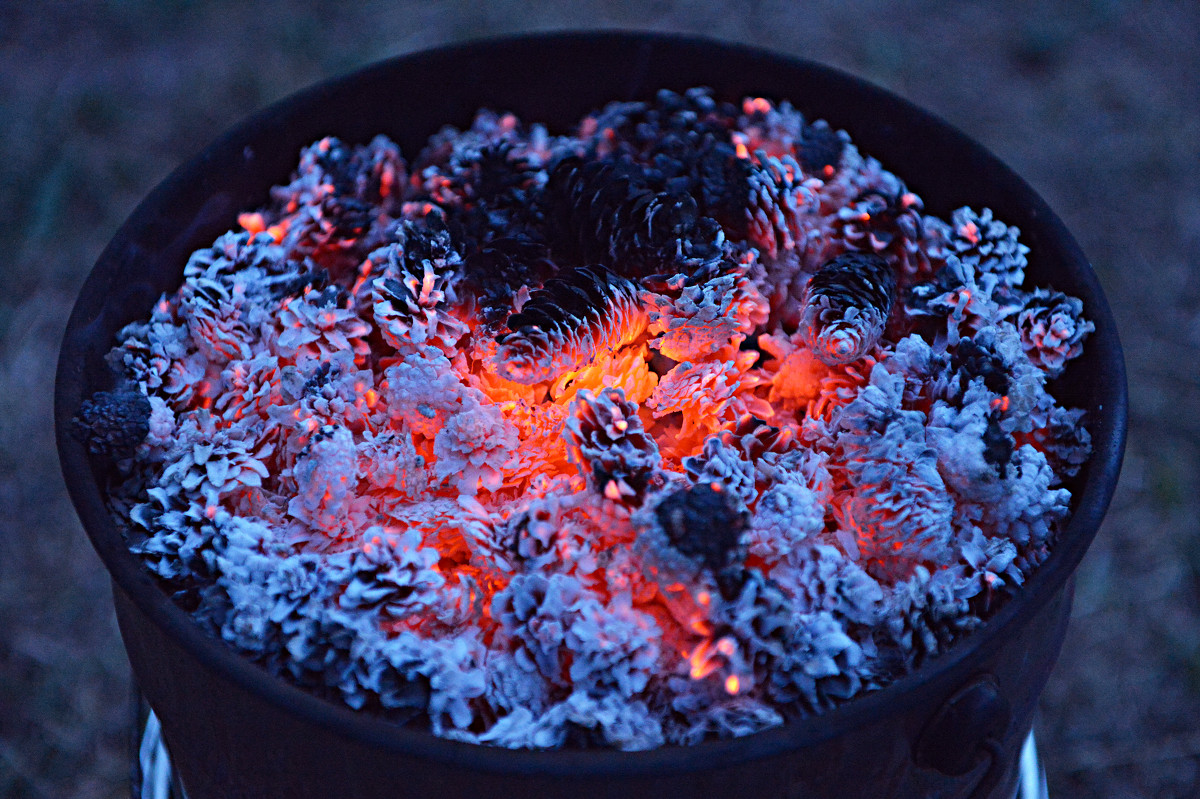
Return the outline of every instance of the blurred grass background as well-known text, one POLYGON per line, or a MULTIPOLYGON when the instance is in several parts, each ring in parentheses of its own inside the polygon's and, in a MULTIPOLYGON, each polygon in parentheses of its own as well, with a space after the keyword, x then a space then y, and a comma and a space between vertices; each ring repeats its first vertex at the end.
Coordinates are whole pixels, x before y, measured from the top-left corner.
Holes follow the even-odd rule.
POLYGON ((1117 316, 1128 358, 1132 404, 1129 450, 1113 507, 1079 574, 1075 612, 1062 657, 1042 700, 1038 732, 1053 797, 1185 797, 1200 793, 1200 377, 1195 363, 1200 334, 1200 5, 1192 0, 917 1, 711 2, 580 0, 574 3, 444 0, 393 2, 123 0, 38 3, 0 0, 0 505, 0 797, 128 797, 130 677, 111 608, 107 578, 73 514, 58 474, 50 411, 56 351, 74 296, 102 248, 137 202, 169 171, 243 116, 316 81, 390 55, 480 36, 571 27, 620 27, 701 34, 752 44, 825 62, 877 82, 942 116, 988 146, 1043 194, 1092 258, 1117 316))

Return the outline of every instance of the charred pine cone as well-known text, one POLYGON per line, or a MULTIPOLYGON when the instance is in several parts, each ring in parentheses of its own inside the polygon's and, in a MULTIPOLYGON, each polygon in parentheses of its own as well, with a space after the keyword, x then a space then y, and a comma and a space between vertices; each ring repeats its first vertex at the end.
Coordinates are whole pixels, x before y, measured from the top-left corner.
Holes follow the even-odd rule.
POLYGON ((816 213, 818 202, 814 193, 805 183, 806 179, 800 167, 791 157, 775 158, 760 154, 762 159, 750 169, 747 179, 747 193, 742 214, 745 235, 768 256, 773 257, 785 252, 805 250, 808 234, 804 218, 806 213, 816 213))
POLYGON ((406 177, 404 162, 396 145, 383 136, 376 136, 367 146, 350 147, 336 137, 327 137, 302 152, 298 173, 299 179, 289 186, 272 191, 274 200, 287 203, 295 199, 288 190, 294 192, 302 181, 305 188, 323 186, 331 188, 333 194, 356 199, 368 204, 389 206, 395 204, 403 187, 406 177))
POLYGON ((646 316, 640 305, 640 292, 633 283, 600 267, 580 267, 565 270, 534 291, 519 311, 508 318, 509 332, 497 336, 498 349, 493 362, 495 370, 505 379, 528 385, 553 379, 572 369, 580 368, 603 350, 614 350, 634 341, 645 330, 646 316))
POLYGON ((617 105, 594 118, 593 149, 603 157, 628 156, 641 165, 647 184, 657 192, 685 192, 696 199, 703 214, 715 218, 732 237, 740 238, 745 236, 744 204, 749 190, 747 182, 749 164, 739 157, 729 132, 736 121, 736 107, 715 101, 706 90, 693 89, 682 95, 666 90, 660 91, 654 103, 634 103, 617 105))
POLYGON ((576 264, 601 263, 625 276, 640 277, 658 273, 691 272, 720 255, 720 227, 715 220, 701 216, 696 200, 685 192, 657 192, 648 187, 634 165, 609 161, 585 161, 575 155, 561 160, 551 171, 542 199, 547 239, 557 259, 576 264))
POLYGON ((538 215, 531 200, 540 189, 540 170, 532 166, 527 158, 513 155, 511 143, 503 142, 481 148, 476 158, 458 164, 449 178, 451 190, 464 196, 462 209, 452 208, 447 211, 461 229, 462 237, 469 249, 483 245, 499 237, 515 235, 533 236, 539 225, 538 215))
POLYGON ((840 135, 826 124, 822 123, 815 125, 804 123, 801 132, 801 138, 796 147, 796 157, 806 173, 826 179, 831 178, 836 172, 840 165, 846 143, 840 135))
POLYGON ((871 191, 860 196, 851 204, 838 210, 842 238, 852 250, 884 255, 897 264, 897 270, 905 277, 929 274, 933 268, 929 255, 942 252, 944 224, 931 217, 927 219, 920 213, 923 207, 920 198, 900 184, 894 193, 871 191))
POLYGON ((982 378, 985 386, 989 391, 1000 396, 1008 394, 1010 384, 1009 377, 1010 369, 1000 354, 985 344, 977 343, 975 339, 962 338, 950 354, 950 368, 958 377, 959 390, 965 392, 971 381, 976 378, 982 378))
POLYGON ((1082 301, 1059 292, 1040 288, 1033 291, 1017 313, 1014 321, 1021 335, 1023 348, 1032 362, 1053 378, 1061 374, 1067 362, 1082 353, 1083 339, 1095 329, 1093 323, 1084 319, 1082 301))
POLYGON ((523 287, 543 285, 558 269, 549 258, 547 248, 540 242, 521 236, 513 236, 493 239, 465 258, 463 287, 474 294, 480 319, 487 326, 498 326, 504 323, 512 311, 515 297, 523 287))
POLYGON ((658 523, 675 549, 717 573, 741 559, 740 539, 750 520, 749 513, 726 492, 716 489, 710 484, 702 483, 671 492, 655 509, 658 523))
POLYGON ((443 232, 432 235, 410 228, 403 245, 393 244, 372 254, 372 258, 386 275, 372 281, 370 295, 373 307, 373 318, 383 337, 391 346, 399 350, 415 345, 432 344, 448 352, 467 331, 467 326, 445 311, 455 302, 454 281, 460 263, 457 253, 448 247, 448 236, 443 232))
POLYGON ((88 446, 89 451, 95 454, 104 455, 118 461, 133 457, 137 448, 148 436, 151 405, 147 397, 135 389, 119 389, 111 392, 98 392, 82 403, 78 415, 73 418, 71 429, 72 436, 88 446))
POLYGON ((568 455, 595 489, 609 499, 630 505, 640 505, 655 470, 661 464, 658 448, 652 436, 645 432, 635 404, 626 400, 621 389, 608 388, 595 395, 586 390, 581 390, 572 404, 565 431, 568 455))
POLYGON ((820 360, 831 366, 852 362, 869 353, 881 339, 891 311, 895 292, 895 274, 887 262, 879 256, 867 253, 845 253, 828 262, 812 276, 806 289, 800 324, 806 343, 820 360))
POLYGON ((999 409, 993 409, 987 416, 987 422, 983 437, 984 450, 983 455, 985 462, 994 467, 1001 479, 1006 478, 1008 466, 1011 462, 1014 450, 1014 438, 1002 428, 1000 422, 1002 414, 999 409))

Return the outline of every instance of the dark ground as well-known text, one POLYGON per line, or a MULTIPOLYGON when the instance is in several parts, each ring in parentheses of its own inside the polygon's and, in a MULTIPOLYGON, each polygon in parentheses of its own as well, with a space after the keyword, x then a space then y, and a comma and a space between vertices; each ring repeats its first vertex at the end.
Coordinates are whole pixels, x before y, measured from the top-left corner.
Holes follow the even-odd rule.
POLYGON ((60 3, 0 1, 0 415, 0 797, 127 797, 129 673, 112 614, 106 577, 67 501, 55 460, 50 412, 56 351, 70 305, 89 268, 124 217, 168 171, 241 117, 304 86, 382 57, 482 35, 567 27, 634 27, 708 34, 813 58, 862 75, 938 113, 987 145, 1042 192, 1091 256, 1113 306, 1126 347, 1132 402, 1129 450, 1113 507, 1080 571, 1074 618, 1061 660, 1044 695, 1038 729, 1053 797, 1179 797, 1200 794, 1200 373, 1194 368, 1200 330, 1200 3, 1190 0, 1035 2, 755 2, 742 4, 654 2, 492 3, 482 12, 472 3, 199 2, 138 0, 60 3))

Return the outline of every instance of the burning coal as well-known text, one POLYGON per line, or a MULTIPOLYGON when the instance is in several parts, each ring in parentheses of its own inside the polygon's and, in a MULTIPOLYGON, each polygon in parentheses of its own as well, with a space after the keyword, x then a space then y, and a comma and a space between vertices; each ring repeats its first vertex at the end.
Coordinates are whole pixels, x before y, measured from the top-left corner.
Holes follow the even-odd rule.
POLYGON ((1046 390, 1092 330, 1077 299, 1024 283, 1027 247, 987 210, 959 209, 948 222, 924 213, 920 198, 838 131, 759 97, 731 106, 699 90, 606 107, 566 137, 485 111, 468 131, 442 131, 411 163, 384 137, 358 147, 327 138, 304 150, 292 182, 272 189, 270 203, 188 260, 183 287, 122 333, 109 359, 124 383, 87 401, 77 422, 92 448, 116 461, 126 479, 111 495, 134 552, 199 623, 274 673, 318 694, 456 739, 509 747, 596 745, 636 749, 747 734, 820 711, 891 682, 980 624, 1047 555, 1071 499, 1061 480, 1079 470, 1091 448, 1081 411, 1062 408, 1046 390))

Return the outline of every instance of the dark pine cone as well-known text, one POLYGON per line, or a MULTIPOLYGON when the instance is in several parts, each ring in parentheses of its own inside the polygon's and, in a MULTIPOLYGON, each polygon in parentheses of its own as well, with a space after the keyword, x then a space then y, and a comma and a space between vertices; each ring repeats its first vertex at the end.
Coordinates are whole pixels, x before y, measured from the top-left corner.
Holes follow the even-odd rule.
POLYGON ((836 131, 824 124, 814 126, 806 123, 802 127, 801 138, 796 147, 796 157, 806 173, 827 179, 833 176, 840 164, 845 144, 836 131))
POLYGON ((481 148, 476 159, 456 163, 450 178, 452 190, 465 196, 463 208, 447 208, 452 224, 461 228, 461 237, 469 250, 482 246, 498 237, 515 235, 527 238, 536 237, 539 225, 538 210, 532 200, 538 189, 538 169, 532 167, 527 159, 513 156, 511 144, 503 142, 481 148))
POLYGON ((660 91, 654 103, 613 104, 595 118, 597 129, 592 147, 610 158, 615 154, 629 157, 641 166, 648 186, 658 192, 686 192, 696 199, 703 215, 714 217, 732 238, 743 238, 745 233, 744 205, 748 194, 748 161, 738 158, 729 132, 737 120, 737 110, 732 104, 716 102, 705 89, 693 89, 682 95, 666 90, 660 91))
POLYGON ((133 457, 136 449, 145 439, 149 432, 150 403, 146 396, 134 389, 120 389, 112 392, 97 392, 89 399, 83 401, 79 413, 72 421, 71 431, 74 438, 88 445, 89 452, 107 456, 117 461, 133 457))
POLYGON ((749 523, 749 512, 733 507, 727 492, 716 490, 709 484, 702 483, 676 491, 665 498, 655 509, 658 522, 673 546, 684 555, 697 559, 715 573, 719 573, 740 557, 739 539, 749 523))
POLYGON ((406 180, 405 166, 397 146, 384 136, 378 136, 367 145, 351 147, 334 137, 328 137, 305 149, 302 153, 296 181, 291 185, 272 190, 273 204, 283 211, 296 198, 294 193, 299 186, 332 185, 334 195, 355 199, 370 205, 382 205, 389 209, 397 204, 406 180))
POLYGON ((878 253, 886 256, 895 263, 898 271, 907 278, 928 276, 932 268, 927 251, 939 250, 942 233, 936 222, 924 218, 921 214, 923 207, 919 198, 901 185, 893 194, 873 190, 856 197, 854 202, 838 211, 842 235, 848 246, 857 251, 878 253))
POLYGON ((572 415, 567 421, 565 434, 570 458, 589 479, 592 487, 611 500, 630 505, 640 505, 654 471, 660 465, 660 455, 653 437, 645 432, 635 403, 627 401, 620 389, 606 388, 594 396, 587 390, 580 391, 571 407, 572 415))
POLYGON ((719 257, 720 249, 716 244, 719 227, 715 220, 701 216, 695 199, 685 192, 655 192, 629 162, 586 161, 574 156, 561 160, 551 171, 542 199, 547 239, 556 258, 577 265, 600 263, 625 276, 636 278, 657 273, 692 272, 697 268, 695 261, 719 257))
POLYGON ((475 296, 481 321, 488 326, 503 324, 512 310, 514 297, 522 287, 542 285, 558 270, 551 260, 544 244, 522 236, 513 236, 494 239, 484 244, 465 259, 463 286, 475 296))
POLYGON ((1057 377, 1064 369, 1067 362, 1081 354, 1083 341, 1094 328, 1094 324, 1083 318, 1083 305, 1081 300, 1056 291, 1038 288, 1030 294, 1013 321, 1021 334, 1022 346, 1032 362, 1042 369, 1051 377, 1057 377))
POLYGON ((528 385, 552 379, 587 362, 603 349, 616 349, 635 340, 645 327, 645 315, 641 309, 638 289, 633 283, 600 267, 579 267, 564 270, 533 293, 519 311, 508 318, 507 325, 510 331, 497 336, 496 370, 507 379, 528 385))
POLYGON ((445 274, 448 268, 460 263, 460 249, 444 219, 436 213, 430 213, 418 221, 405 220, 400 227, 403 250, 403 261, 404 271, 411 275, 424 275, 426 262, 439 275, 445 274))
POLYGON ((974 339, 962 338, 951 353, 950 367, 958 375, 960 391, 965 391, 972 379, 982 376, 986 389, 1002 397, 1007 394, 1009 389, 1008 369, 1002 357, 988 346, 977 343, 974 339))
POLYGON ((849 363, 866 355, 880 340, 891 312, 896 286, 895 272, 882 257, 869 253, 850 253, 838 256, 824 265, 811 278, 806 289, 800 324, 806 343, 822 361, 830 365, 849 363))
POLYGON ((997 408, 988 414, 986 427, 983 435, 984 450, 983 455, 985 462, 996 468, 1001 480, 1007 476, 1007 468, 1011 461, 1014 449, 1014 438, 1000 427, 1001 411, 997 408))

